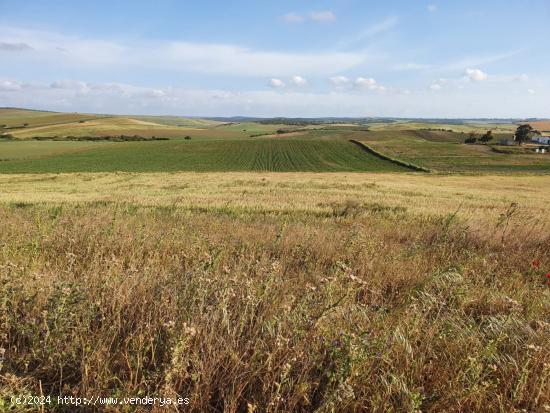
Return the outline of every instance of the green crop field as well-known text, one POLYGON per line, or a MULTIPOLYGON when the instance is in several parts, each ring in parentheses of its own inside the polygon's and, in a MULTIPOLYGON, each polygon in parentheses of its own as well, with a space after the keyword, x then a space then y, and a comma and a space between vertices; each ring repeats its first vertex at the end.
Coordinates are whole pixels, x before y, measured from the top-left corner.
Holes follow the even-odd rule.
POLYGON ((0 109, 0 133, 9 134, 12 138, 0 139, 0 173, 28 172, 177 171, 305 171, 325 172, 346 171, 400 171, 405 169, 365 152, 348 141, 352 139, 364 142, 379 153, 441 173, 504 173, 513 172, 550 173, 550 154, 536 154, 523 150, 508 150, 504 153, 494 146, 499 139, 512 137, 513 124, 465 123, 454 124, 402 121, 364 125, 354 124, 299 124, 244 122, 224 122, 175 116, 114 116, 32 111, 20 109, 0 109), (37 142, 34 138, 53 138, 62 140, 71 137, 100 137, 121 135, 167 138, 171 141, 143 142, 91 142, 45 141, 37 142), (464 140, 470 131, 480 134, 491 128, 495 138, 490 145, 465 145, 464 140))
MULTIPOLYGON (((384 154, 440 172, 470 172, 474 173, 491 172, 503 173, 508 172, 550 172, 550 154, 511 154, 494 152, 491 145, 468 145, 463 143, 467 134, 437 131, 423 131, 413 130, 389 131, 373 131, 362 134, 360 140, 384 154)), ((510 138, 512 134, 495 134, 496 140, 501 136, 510 138)))
MULTIPOLYGON (((0 154, 5 146, 13 156, 0 162, 0 173, 46 173, 69 172, 105 172, 116 171, 139 172, 184 171, 312 171, 404 171, 408 169, 378 158, 362 150, 355 145, 344 140, 280 139, 269 138, 257 140, 207 140, 187 141, 183 140, 144 142, 109 142, 98 145, 76 142, 76 145, 65 145, 70 142, 61 142, 64 152, 38 157, 36 151, 33 158, 23 160, 22 151, 30 149, 28 144, 33 142, 0 142, 0 154), (22 145, 21 151, 17 152, 16 145, 22 145)), ((39 142, 50 144, 46 146, 50 152, 57 142, 39 142)))

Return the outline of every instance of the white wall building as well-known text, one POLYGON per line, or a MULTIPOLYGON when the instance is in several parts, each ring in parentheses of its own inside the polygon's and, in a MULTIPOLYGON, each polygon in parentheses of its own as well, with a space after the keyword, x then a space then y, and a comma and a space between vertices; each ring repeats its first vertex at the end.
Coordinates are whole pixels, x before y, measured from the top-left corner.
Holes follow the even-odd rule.
POLYGON ((550 145, 550 136, 537 136, 533 138, 533 141, 544 144, 550 145))

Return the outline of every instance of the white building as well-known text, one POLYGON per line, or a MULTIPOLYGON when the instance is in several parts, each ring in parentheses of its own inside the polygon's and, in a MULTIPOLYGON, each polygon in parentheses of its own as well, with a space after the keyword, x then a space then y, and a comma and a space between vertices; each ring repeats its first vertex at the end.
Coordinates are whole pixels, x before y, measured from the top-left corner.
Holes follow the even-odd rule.
POLYGON ((550 145, 550 136, 537 136, 533 138, 533 141, 538 143, 547 144, 545 145, 550 145))

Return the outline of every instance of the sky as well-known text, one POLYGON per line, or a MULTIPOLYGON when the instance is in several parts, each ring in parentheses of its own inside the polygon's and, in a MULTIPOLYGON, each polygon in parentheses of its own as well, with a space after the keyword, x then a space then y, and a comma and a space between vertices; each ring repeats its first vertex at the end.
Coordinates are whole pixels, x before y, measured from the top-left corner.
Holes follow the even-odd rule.
POLYGON ((75 112, 199 116, 321 117, 326 116, 357 117, 504 118, 550 117, 550 0, 448 1, 289 0, 223 1, 219 0, 81 1, 0 0, 0 107, 4 106, 75 112))

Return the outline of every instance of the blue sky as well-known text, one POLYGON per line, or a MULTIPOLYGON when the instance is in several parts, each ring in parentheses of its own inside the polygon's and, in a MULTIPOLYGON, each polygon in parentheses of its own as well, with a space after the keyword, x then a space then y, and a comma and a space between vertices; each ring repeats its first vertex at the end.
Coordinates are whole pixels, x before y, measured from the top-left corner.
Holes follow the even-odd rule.
POLYGON ((254 116, 383 116, 430 117, 550 117, 550 2, 545 0, 503 1, 370 1, 360 0, 212 1, 26 1, 0 0, 0 106, 20 106, 55 110, 109 113, 162 114, 217 116, 245 115, 254 116))

